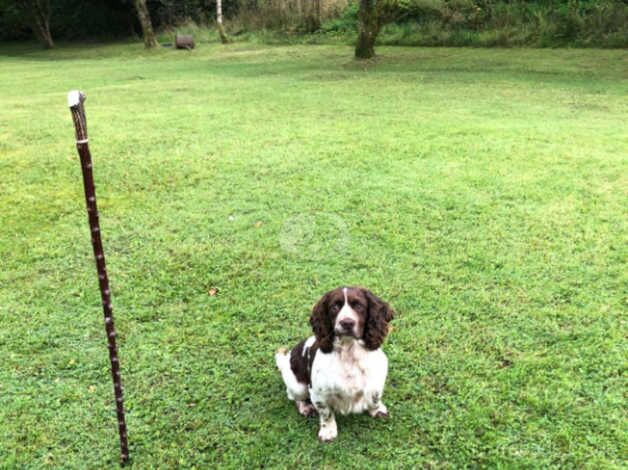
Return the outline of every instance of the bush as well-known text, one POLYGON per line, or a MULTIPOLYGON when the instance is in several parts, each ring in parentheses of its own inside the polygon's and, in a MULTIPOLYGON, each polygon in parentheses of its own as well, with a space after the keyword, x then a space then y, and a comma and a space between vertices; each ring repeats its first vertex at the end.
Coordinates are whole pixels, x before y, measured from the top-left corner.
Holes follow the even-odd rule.
POLYGON ((358 12, 359 7, 357 2, 350 2, 344 10, 336 17, 324 22, 321 26, 321 31, 326 33, 343 32, 355 32, 357 28, 358 12))
POLYGON ((467 45, 480 46, 517 46, 528 45, 542 47, 567 46, 626 47, 628 43, 628 6, 622 2, 610 0, 597 1, 557 0, 546 2, 471 0, 394 0, 396 10, 392 16, 394 21, 383 28, 379 38, 379 44, 390 44, 442 46, 467 45))

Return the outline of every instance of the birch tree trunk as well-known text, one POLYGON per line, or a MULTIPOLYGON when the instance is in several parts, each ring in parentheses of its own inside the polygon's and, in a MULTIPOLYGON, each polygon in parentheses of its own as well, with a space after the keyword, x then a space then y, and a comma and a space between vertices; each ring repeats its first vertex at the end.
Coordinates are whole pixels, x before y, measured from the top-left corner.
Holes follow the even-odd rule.
POLYGON ((222 44, 226 44, 229 42, 227 37, 225 31, 223 23, 222 6, 222 0, 216 0, 216 5, 217 27, 219 36, 222 44))
POLYGON ((374 46, 376 38, 379 32, 379 24, 378 13, 376 4, 376 0, 360 0, 360 5, 358 15, 358 39, 355 51, 355 57, 359 59, 367 59, 371 58, 375 55, 374 50, 374 46))
POLYGON ((158 43, 155 37, 151 21, 149 12, 146 4, 146 0, 134 0, 134 4, 142 30, 145 48, 153 48, 158 47, 158 43))

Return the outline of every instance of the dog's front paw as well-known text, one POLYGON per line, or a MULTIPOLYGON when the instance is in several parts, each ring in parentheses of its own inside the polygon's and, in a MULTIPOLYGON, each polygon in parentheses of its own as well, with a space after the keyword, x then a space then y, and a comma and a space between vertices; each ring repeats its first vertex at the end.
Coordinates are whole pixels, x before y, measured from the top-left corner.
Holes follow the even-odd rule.
POLYGON ((304 401, 297 401, 296 403, 298 411, 300 414, 306 417, 313 417, 317 415, 317 412, 315 408, 311 403, 304 401))
POLYGON ((389 415, 386 407, 382 402, 378 407, 371 410, 369 410, 369 413, 372 417, 377 418, 387 418, 389 415))
POLYGON ((330 442, 334 440, 337 436, 337 428, 334 422, 333 425, 329 424, 321 426, 318 435, 319 441, 324 442, 330 442))

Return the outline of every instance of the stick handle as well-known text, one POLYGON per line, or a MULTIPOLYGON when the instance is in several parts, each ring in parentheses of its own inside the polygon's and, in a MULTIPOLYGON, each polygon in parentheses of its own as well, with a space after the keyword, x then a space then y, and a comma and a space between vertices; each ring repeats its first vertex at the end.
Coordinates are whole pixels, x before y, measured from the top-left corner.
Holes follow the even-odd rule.
POLYGON ((107 271, 101 237, 92 168, 91 154, 89 150, 86 121, 84 107, 85 95, 79 91, 71 91, 68 95, 68 103, 72 116, 75 128, 77 149, 81 164, 86 205, 93 249, 96 265, 103 308, 105 328, 107 338, 116 406, 121 452, 121 461, 123 465, 129 460, 129 455, 121 376, 116 343, 116 336, 107 271))
POLYGON ((85 113, 83 104, 86 98, 85 94, 77 90, 73 90, 68 93, 68 103, 72 116, 74 124, 77 144, 82 143, 87 143, 88 136, 87 135, 87 129, 85 113))

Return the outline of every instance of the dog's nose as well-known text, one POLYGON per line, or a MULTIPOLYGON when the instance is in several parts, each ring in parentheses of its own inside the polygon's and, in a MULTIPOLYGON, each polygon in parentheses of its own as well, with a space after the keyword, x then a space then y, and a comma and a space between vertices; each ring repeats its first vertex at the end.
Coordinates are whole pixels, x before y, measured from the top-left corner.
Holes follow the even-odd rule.
POLYGON ((355 324, 355 321, 349 318, 341 319, 339 323, 344 330, 348 331, 352 330, 355 324))

